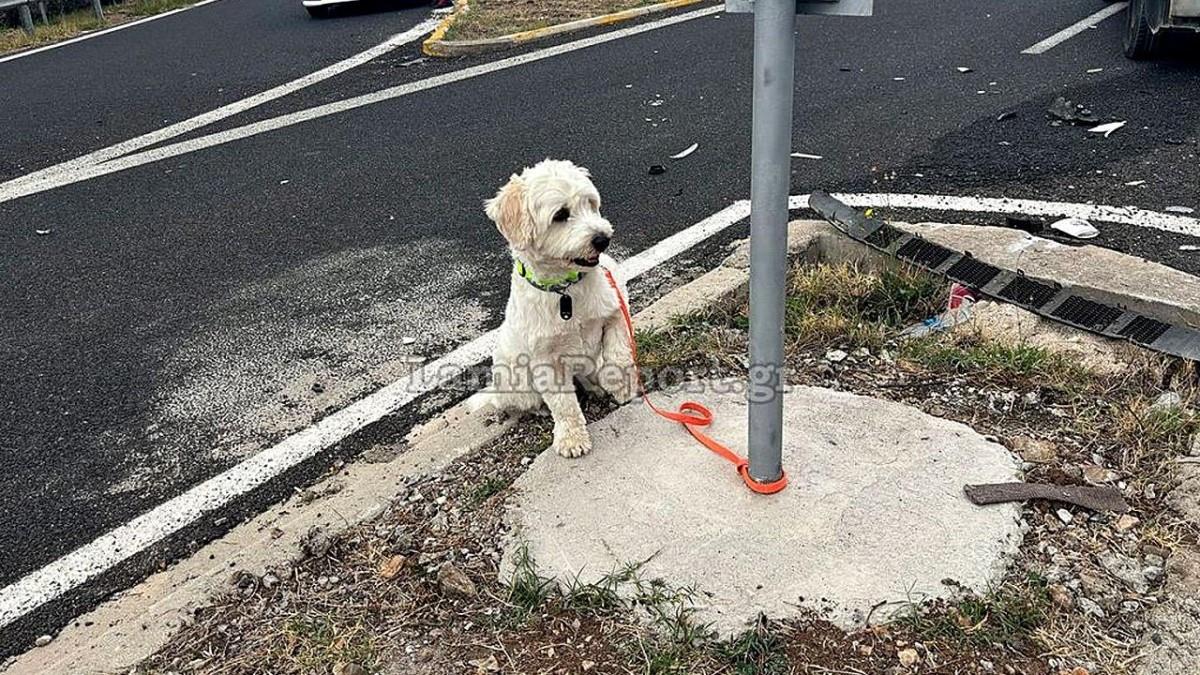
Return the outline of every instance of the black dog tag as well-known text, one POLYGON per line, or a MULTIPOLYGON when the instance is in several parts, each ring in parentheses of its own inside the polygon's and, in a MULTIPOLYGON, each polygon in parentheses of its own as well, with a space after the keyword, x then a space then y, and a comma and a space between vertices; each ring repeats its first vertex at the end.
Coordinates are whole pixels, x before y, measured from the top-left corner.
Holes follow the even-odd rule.
POLYGON ((559 307, 560 317, 564 320, 570 320, 573 315, 573 304, 572 299, 569 295, 563 294, 560 297, 559 307))

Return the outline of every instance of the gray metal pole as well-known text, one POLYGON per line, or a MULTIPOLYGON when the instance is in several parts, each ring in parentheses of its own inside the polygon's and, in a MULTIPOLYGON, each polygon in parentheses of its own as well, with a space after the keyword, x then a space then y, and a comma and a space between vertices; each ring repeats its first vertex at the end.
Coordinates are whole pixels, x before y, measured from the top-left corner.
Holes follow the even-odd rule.
POLYGON ((754 46, 751 214, 749 420, 749 474, 757 482, 771 482, 782 476, 782 410, 781 379, 783 359, 783 321, 786 287, 788 196, 790 185, 790 155, 794 80, 795 30, 795 0, 754 0, 754 46))
POLYGON ((31 35, 34 33, 34 26, 31 13, 27 3, 18 7, 18 13, 21 25, 26 32, 31 35))

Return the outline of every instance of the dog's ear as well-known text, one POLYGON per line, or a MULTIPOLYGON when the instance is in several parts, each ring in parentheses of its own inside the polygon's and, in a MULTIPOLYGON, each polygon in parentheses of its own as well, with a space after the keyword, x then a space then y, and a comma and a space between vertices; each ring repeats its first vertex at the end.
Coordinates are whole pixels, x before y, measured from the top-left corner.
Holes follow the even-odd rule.
POLYGON ((500 189, 495 197, 485 202, 485 213, 496 224, 498 229, 515 248, 523 248, 532 243, 533 231, 533 222, 524 205, 525 186, 520 177, 514 174, 504 186, 500 189))

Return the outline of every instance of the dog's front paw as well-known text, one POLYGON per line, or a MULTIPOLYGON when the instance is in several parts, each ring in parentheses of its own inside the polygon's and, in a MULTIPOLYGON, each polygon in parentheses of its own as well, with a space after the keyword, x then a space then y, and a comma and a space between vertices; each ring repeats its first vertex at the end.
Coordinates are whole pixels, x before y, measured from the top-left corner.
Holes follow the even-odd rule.
POLYGON ((637 381, 631 379, 621 381, 617 386, 611 387, 608 392, 618 405, 623 405, 634 399, 637 395, 638 391, 637 381))
POLYGON ((552 447, 558 455, 568 458, 582 457, 590 452, 592 448, 590 437, 585 428, 566 432, 561 435, 557 435, 552 447))

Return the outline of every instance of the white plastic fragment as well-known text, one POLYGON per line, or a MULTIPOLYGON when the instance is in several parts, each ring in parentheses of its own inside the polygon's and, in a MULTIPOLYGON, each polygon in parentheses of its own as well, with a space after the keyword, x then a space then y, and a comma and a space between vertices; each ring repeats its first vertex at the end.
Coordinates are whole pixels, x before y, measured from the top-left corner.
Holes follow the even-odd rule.
POLYGON ((955 69, 960 73, 968 73, 973 72, 973 68, 962 66, 960 66, 955 69))
POLYGON ((698 143, 693 143, 692 145, 676 154, 669 157, 674 160, 682 159, 688 156, 694 152, 698 149, 698 143))
POLYGON ((1196 210, 1192 208, 1184 206, 1167 206, 1164 210, 1171 213, 1186 214, 1191 214, 1196 210))
POLYGON ((1085 71, 1089 74, 1094 74, 1102 72, 1105 68, 1092 68, 1085 71))
POLYGON ((1116 122, 1112 122, 1103 124, 1090 128, 1088 132, 1099 133, 1103 133, 1106 138, 1126 124, 1126 121, 1120 121, 1116 122))
POLYGON ((1135 180, 1133 181, 1129 181, 1124 184, 1127 186, 1136 187, 1145 184, 1147 180, 1135 180))
POLYGON ((789 155, 793 158, 796 158, 814 160, 819 160, 823 159, 823 156, 814 154, 796 152, 789 155))
POLYGON ((1099 231, 1089 222, 1083 219, 1071 217, 1058 220, 1050 225, 1051 228, 1064 233, 1070 236, 1080 239, 1090 239, 1099 235, 1099 231))
POLYGON ((1200 245, 1190 245, 1184 244, 1186 245, 1179 245, 1179 251, 1192 252, 1200 251, 1200 245))

